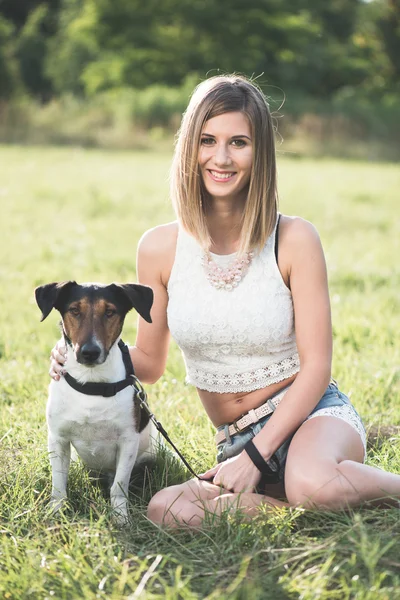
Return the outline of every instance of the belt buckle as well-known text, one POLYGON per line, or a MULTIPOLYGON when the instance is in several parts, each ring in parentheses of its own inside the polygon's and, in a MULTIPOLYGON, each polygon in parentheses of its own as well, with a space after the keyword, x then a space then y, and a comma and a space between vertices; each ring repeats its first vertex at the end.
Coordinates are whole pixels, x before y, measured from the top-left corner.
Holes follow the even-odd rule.
POLYGON ((237 422, 242 419, 245 415, 246 414, 243 414, 235 420, 231 425, 232 425, 237 433, 241 433, 246 427, 242 429, 239 428, 237 422))
POLYGON ((238 427, 237 423, 242 417, 242 416, 240 417, 233 422, 232 425, 237 433, 240 433, 242 430, 238 427))

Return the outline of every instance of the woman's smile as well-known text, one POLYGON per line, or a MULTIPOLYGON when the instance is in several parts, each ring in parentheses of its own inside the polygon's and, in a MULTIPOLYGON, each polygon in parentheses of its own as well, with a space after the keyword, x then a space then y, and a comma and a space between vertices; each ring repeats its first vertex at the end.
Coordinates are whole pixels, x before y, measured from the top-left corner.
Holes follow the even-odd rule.
POLYGON ((231 181, 236 174, 236 172, 209 170, 208 171, 208 172, 213 180, 218 182, 221 183, 226 183, 231 181))

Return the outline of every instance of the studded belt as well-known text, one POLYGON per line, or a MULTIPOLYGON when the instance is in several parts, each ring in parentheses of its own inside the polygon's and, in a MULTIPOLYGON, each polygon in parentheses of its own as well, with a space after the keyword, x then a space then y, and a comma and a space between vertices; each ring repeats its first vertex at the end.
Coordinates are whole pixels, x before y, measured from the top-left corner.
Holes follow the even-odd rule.
MULTIPOLYGON (((285 395, 289 388, 287 387, 268 400, 262 405, 256 409, 252 409, 243 415, 231 424, 229 426, 229 435, 233 436, 247 429, 249 426, 258 422, 264 417, 273 413, 285 395)), ((225 430, 220 430, 215 436, 215 443, 218 445, 226 440, 225 430)))

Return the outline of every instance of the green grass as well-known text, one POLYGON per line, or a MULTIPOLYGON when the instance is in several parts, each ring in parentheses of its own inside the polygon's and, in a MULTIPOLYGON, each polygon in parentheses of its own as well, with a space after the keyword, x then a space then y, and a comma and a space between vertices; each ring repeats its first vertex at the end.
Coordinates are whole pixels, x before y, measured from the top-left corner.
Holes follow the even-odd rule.
MULTIPOLYGON (((201 532, 159 530, 144 518, 149 497, 164 485, 185 480, 185 469, 162 453, 154 469, 133 479, 131 491, 131 525, 118 532, 112 525, 108 502, 78 464, 72 467, 69 485, 70 505, 64 516, 53 520, 46 509, 51 487, 46 449, 45 409, 49 352, 58 336, 56 313, 40 325, 32 288, 41 283, 72 278, 81 281, 135 281, 135 250, 141 234, 149 227, 173 219, 167 191, 169 153, 116 153, 75 149, 1 147, 0 152, 0 440, 0 533, 0 596, 7 599, 184 599, 332 599, 383 600, 400 598, 400 510, 356 510, 350 513, 325 514, 283 509, 272 514, 263 511, 250 523, 236 515, 206 524, 201 532)), ((400 423, 399 283, 400 223, 398 216, 399 168, 393 165, 325 160, 292 160, 279 156, 281 211, 310 219, 319 229, 328 260, 333 312, 335 348, 334 374, 368 424, 400 423)), ((214 464, 213 432, 193 389, 184 385, 184 370, 179 350, 172 344, 166 372, 158 383, 147 388, 152 409, 196 469, 202 470, 214 464)), ((400 473, 400 440, 392 439, 370 450, 368 463, 400 473)), ((132 314, 126 321, 124 340, 134 342, 136 318, 132 314)))

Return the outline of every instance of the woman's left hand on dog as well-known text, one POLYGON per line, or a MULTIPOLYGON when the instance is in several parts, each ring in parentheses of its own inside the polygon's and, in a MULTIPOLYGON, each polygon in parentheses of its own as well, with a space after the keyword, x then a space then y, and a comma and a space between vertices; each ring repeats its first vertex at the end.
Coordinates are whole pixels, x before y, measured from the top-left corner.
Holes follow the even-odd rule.
POLYGON ((54 380, 58 381, 65 372, 64 366, 66 361, 66 348, 64 340, 60 339, 53 348, 50 355, 50 365, 49 374, 54 380))

